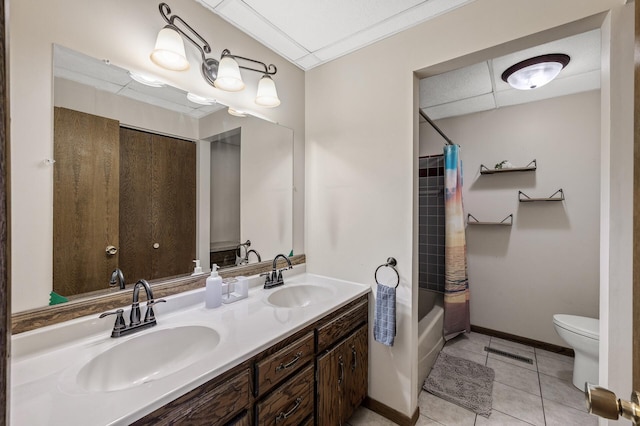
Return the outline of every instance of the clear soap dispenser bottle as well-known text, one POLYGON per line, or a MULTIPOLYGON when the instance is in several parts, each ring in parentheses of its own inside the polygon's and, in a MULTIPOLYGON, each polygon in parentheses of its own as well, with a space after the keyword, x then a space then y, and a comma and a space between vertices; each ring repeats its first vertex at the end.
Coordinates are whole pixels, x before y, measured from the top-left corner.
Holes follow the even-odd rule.
POLYGON ((208 309, 215 308, 220 306, 222 302, 222 278, 218 275, 217 269, 219 268, 217 264, 212 264, 212 268, 211 275, 206 279, 205 300, 205 307, 208 309))

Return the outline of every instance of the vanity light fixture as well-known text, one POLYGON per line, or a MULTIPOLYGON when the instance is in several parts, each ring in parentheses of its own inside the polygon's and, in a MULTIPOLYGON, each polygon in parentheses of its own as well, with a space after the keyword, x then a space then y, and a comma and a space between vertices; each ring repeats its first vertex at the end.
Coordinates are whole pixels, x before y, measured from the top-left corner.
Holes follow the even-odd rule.
POLYGON ((151 59, 155 64, 170 70, 185 70, 189 68, 184 49, 183 37, 197 47, 201 55, 202 61, 201 72, 206 82, 221 90, 233 92, 243 90, 245 86, 240 73, 240 69, 256 72, 263 75, 259 83, 255 104, 266 107, 274 107, 280 104, 275 85, 270 76, 277 74, 277 67, 272 64, 267 65, 263 62, 249 58, 231 54, 227 48, 223 50, 219 60, 205 56, 211 52, 211 48, 204 38, 176 14, 172 15, 170 7, 165 3, 159 3, 160 14, 167 23, 158 35, 155 48, 151 54, 151 59), (239 64, 238 60, 254 64, 253 66, 239 64), (185 27, 191 34, 190 35, 180 28, 177 24, 185 27))
POLYGON ((188 92, 187 95, 187 99, 192 102, 197 104, 204 105, 212 105, 217 103, 216 99, 204 97, 190 92, 188 92))
POLYGON ((520 62, 513 65, 503 72, 502 79, 515 89, 524 90, 529 90, 541 87, 553 80, 570 61, 570 57, 565 54, 547 54, 528 59, 520 62))
POLYGON ((247 115, 246 113, 240 110, 237 110, 231 107, 228 107, 228 113, 233 116, 240 117, 246 117, 247 115))

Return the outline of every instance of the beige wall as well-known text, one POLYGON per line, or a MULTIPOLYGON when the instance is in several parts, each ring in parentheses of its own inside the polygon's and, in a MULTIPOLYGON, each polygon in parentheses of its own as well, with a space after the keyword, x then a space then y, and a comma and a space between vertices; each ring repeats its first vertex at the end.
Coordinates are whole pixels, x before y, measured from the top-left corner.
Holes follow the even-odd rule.
POLYGON ((388 348, 371 340, 369 395, 406 415, 411 415, 417 406, 417 360, 416 356, 417 322, 417 253, 414 249, 417 227, 413 221, 417 198, 416 179, 417 154, 416 109, 417 85, 412 72, 604 11, 624 2, 615 0, 563 1, 544 0, 523 12, 523 3, 506 0, 487 0, 473 2, 452 12, 307 72, 306 77, 306 242, 309 272, 369 283, 375 268, 389 256, 396 256, 402 281, 398 291, 398 335, 394 348, 388 348))
MULTIPOLYGON (((150 62, 149 54, 154 45, 156 35, 165 23, 158 11, 158 2, 149 0, 116 0, 105 2, 88 2, 80 0, 57 0, 44 2, 33 0, 12 0, 10 4, 9 41, 11 85, 10 91, 12 147, 11 152, 12 177, 11 181, 12 205, 12 307, 14 312, 48 304, 48 294, 38 290, 42 283, 52 281, 52 168, 43 164, 43 159, 52 157, 52 42, 98 58, 107 58, 114 64, 133 71, 149 73, 183 90, 214 97, 239 109, 252 110, 293 130, 295 163, 294 178, 294 249, 296 253, 304 252, 303 219, 304 176, 304 72, 191 0, 173 0, 170 7, 208 40, 217 56, 225 48, 243 56, 253 57, 278 66, 278 73, 275 78, 283 105, 274 109, 259 108, 252 102, 259 75, 245 74, 246 90, 238 95, 220 91, 206 84, 200 75, 197 50, 186 42, 187 55, 192 65, 190 70, 182 73, 163 70, 150 62)), ((205 193, 199 193, 200 198, 208 198, 205 193)))
MULTIPOLYGON (((552 322, 552 314, 563 313, 598 318, 599 272, 600 138, 600 91, 584 93, 440 120, 436 123, 461 149, 464 177, 463 197, 465 213, 470 213, 480 221, 500 221, 512 213, 514 218, 512 227, 466 226, 471 302, 471 324, 562 346, 568 346, 555 332, 552 322), (533 158, 537 160, 538 168, 536 172, 489 175, 479 175, 480 164, 490 168, 502 160, 508 160, 517 167, 527 165, 533 158), (559 203, 519 203, 517 196, 519 189, 531 197, 547 197, 561 188, 565 191, 566 201, 559 203)), ((441 154, 444 140, 427 122, 420 125, 420 155, 441 154)))

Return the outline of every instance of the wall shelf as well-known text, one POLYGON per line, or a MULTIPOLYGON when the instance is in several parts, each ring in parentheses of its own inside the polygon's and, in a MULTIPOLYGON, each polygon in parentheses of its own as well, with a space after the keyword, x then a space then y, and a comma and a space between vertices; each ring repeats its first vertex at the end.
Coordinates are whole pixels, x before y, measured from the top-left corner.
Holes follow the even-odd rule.
POLYGON ((545 198, 532 198, 527 195, 521 191, 518 191, 518 198, 520 202, 526 202, 549 201, 561 201, 565 200, 564 193, 562 188, 561 188, 549 197, 545 198), (556 195, 559 194, 559 196, 556 195))
POLYGON ((480 166, 480 174, 493 174, 513 172, 520 172, 535 171, 537 168, 537 163, 536 159, 532 160, 527 166, 523 167, 504 168, 500 169, 490 169, 482 164, 480 166))
POLYGON ((470 225, 483 225, 512 226, 513 222, 513 214, 511 214, 504 218, 502 221, 498 222, 488 222, 480 221, 472 215, 468 213, 467 220, 467 224, 470 225))

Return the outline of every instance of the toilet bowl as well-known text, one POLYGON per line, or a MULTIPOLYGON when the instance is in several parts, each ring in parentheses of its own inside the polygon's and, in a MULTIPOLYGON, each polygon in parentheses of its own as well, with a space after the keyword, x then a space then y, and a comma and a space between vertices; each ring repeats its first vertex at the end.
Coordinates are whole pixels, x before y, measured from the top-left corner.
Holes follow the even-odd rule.
POLYGON ((574 350, 575 354, 573 374, 573 383, 579 390, 584 390, 586 381, 593 384, 598 384, 599 334, 599 319, 563 314, 554 314, 553 319, 554 327, 559 336, 574 350))

